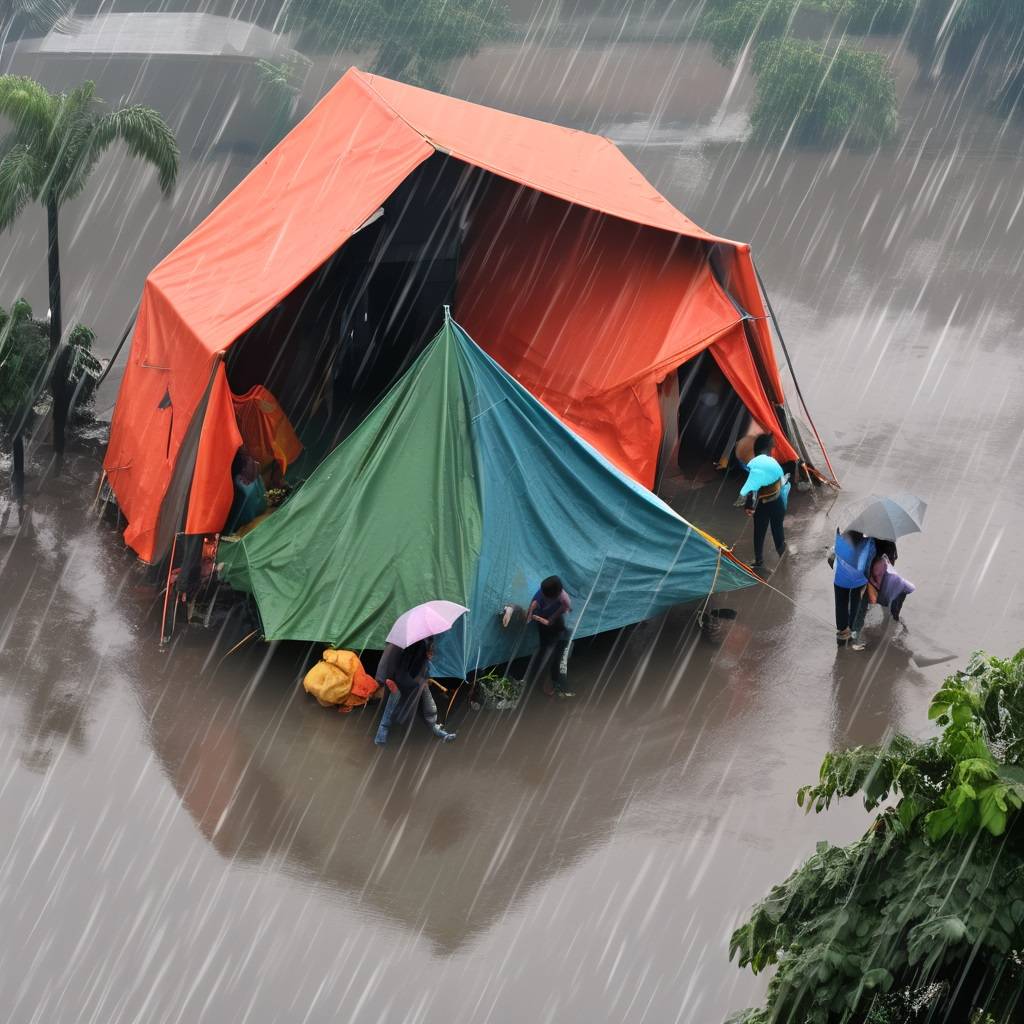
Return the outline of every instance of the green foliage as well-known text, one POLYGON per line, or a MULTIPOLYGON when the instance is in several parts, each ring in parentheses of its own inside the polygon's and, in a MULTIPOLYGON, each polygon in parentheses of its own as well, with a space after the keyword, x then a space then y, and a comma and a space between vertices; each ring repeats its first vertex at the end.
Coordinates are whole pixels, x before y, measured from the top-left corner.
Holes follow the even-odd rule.
POLYGON ((485 704, 497 710, 511 709, 517 706, 524 688, 524 683, 520 680, 504 675, 496 670, 491 670, 476 677, 476 683, 485 704))
POLYGON ((710 42, 717 60, 729 64, 748 51, 753 55, 753 70, 758 77, 757 98, 751 120, 755 136, 765 141, 832 146, 845 141, 854 146, 875 147, 893 138, 896 126, 895 80, 882 55, 845 46, 825 45, 793 38, 790 33, 798 13, 813 8, 832 12, 846 31, 878 31, 894 29, 909 18, 915 0, 718 0, 707 5, 698 19, 697 34, 710 42))
MULTIPOLYGON (((48 323, 33 317, 31 307, 25 299, 18 299, 11 307, 9 312, 0 307, 0 423, 7 434, 19 431, 31 408, 42 392, 49 361, 48 323)), ((85 412, 93 401, 96 381, 100 371, 100 364, 91 351, 96 335, 88 328, 78 323, 69 333, 69 386, 77 393, 76 408, 85 412)))
POLYGON ((296 0, 288 9, 288 26, 299 30, 303 42, 314 49, 339 48, 377 50, 370 71, 427 87, 437 87, 440 82, 440 66, 455 58, 475 55, 484 44, 505 37, 509 30, 509 13, 501 0, 296 0))
POLYGON ((845 31, 858 34, 866 34, 898 32, 906 28, 914 12, 916 4, 915 0, 828 0, 828 9, 836 15, 845 31))
POLYGON ((260 59, 256 65, 259 80, 256 92, 256 97, 267 117, 267 130, 263 144, 267 149, 276 144, 292 128, 296 104, 311 62, 299 54, 279 64, 260 59))
POLYGON ((0 231, 10 226, 29 202, 59 207, 82 192, 90 174, 104 151, 119 140, 132 156, 143 159, 157 169, 161 189, 168 194, 176 181, 180 154, 171 130, 156 112, 146 107, 131 106, 103 112, 92 82, 87 82, 68 93, 50 93, 45 87, 27 77, 0 74, 0 113, 13 127, 0 144, 0 231))
POLYGON ((102 370, 102 366, 91 350, 96 336, 91 329, 81 324, 76 324, 69 333, 67 341, 70 351, 68 381, 70 392, 74 397, 74 409, 81 416, 88 416, 95 397, 96 385, 102 370))
POLYGON ((864 837, 844 848, 820 843, 814 855, 762 901, 732 937, 730 953, 756 972, 776 965, 765 1010, 748 1011, 744 1024, 839 1024, 905 1024, 936 1003, 948 1020, 970 1020, 978 993, 996 1020, 1003 1021, 1024 983, 1019 953, 1024 943, 1024 820, 1019 813, 1024 799, 1024 653, 1006 661, 977 653, 964 670, 949 677, 933 700, 929 716, 943 729, 939 737, 920 743, 898 735, 883 749, 859 747, 824 757, 818 783, 799 790, 798 804, 822 812, 836 799, 860 794, 867 809, 879 811, 864 837))
POLYGON ((707 5, 699 15, 696 33, 711 44, 716 59, 723 64, 732 64, 746 48, 754 48, 762 42, 782 36, 788 29, 797 11, 805 4, 800 0, 718 0, 707 5))
POLYGON ((998 109, 1009 112, 1024 105, 1024 5, 1018 0, 962 0, 955 4, 948 0, 918 0, 908 34, 908 47, 918 60, 922 71, 958 87, 965 80, 998 109))
POLYGON ((40 388, 48 360, 48 329, 46 323, 32 318, 32 308, 23 298, 13 304, 9 312, 0 307, 0 419, 6 432, 17 430, 40 388))
POLYGON ((815 43, 787 39, 760 45, 755 56, 754 67, 758 75, 757 98, 751 119, 755 136, 765 141, 779 142, 790 139, 799 144, 836 145, 843 142, 856 147, 875 147, 888 141, 895 135, 896 121, 895 82, 882 55, 842 46, 825 48, 815 43))
POLYGON ((0 0, 0 34, 5 42, 8 37, 16 37, 31 32, 43 32, 48 30, 67 13, 69 5, 61 0, 0 0))

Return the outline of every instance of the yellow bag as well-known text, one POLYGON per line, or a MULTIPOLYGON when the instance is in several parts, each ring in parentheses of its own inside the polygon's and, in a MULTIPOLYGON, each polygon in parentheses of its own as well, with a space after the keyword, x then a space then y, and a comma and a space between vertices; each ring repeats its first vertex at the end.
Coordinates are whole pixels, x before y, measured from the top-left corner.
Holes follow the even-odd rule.
POLYGON ((316 698, 321 705, 328 706, 342 704, 349 695, 357 670, 361 671, 361 664, 358 658, 353 652, 328 648, 323 653, 323 660, 312 667, 303 680, 304 689, 316 698))

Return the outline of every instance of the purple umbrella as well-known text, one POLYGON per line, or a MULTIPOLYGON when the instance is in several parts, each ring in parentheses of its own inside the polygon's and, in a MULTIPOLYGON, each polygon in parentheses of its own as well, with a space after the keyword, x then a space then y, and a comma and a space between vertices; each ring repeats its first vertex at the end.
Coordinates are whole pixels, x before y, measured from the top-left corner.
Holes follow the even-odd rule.
POLYGON ((434 600, 419 605, 402 614, 395 622, 387 638, 387 642, 405 648, 425 638, 447 632, 458 619, 470 609, 447 600, 434 600))

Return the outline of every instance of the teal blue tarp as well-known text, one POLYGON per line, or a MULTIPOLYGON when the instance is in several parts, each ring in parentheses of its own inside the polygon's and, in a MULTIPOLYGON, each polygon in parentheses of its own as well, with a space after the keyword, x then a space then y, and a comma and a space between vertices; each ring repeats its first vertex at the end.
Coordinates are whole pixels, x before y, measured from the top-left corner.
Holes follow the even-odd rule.
POLYGON ((577 437, 450 321, 370 417, 326 459, 296 497, 237 544, 228 556, 228 580, 254 593, 269 637, 317 640, 362 649, 380 648, 398 610, 424 599, 452 599, 468 604, 472 612, 439 645, 434 674, 459 677, 476 667, 499 664, 533 649, 536 636, 519 621, 503 630, 498 617, 506 603, 526 607, 543 577, 560 574, 576 608, 570 624, 578 638, 635 623, 681 603, 757 582, 712 541, 577 437), (415 479, 402 502, 377 510, 368 506, 367 495, 403 495, 402 482, 415 479), (462 466, 457 489, 443 471, 424 473, 424 467, 462 466), (456 492, 464 508, 451 508, 456 492), (289 587, 277 577, 287 571, 289 587), (294 584, 307 580, 303 594, 294 584))

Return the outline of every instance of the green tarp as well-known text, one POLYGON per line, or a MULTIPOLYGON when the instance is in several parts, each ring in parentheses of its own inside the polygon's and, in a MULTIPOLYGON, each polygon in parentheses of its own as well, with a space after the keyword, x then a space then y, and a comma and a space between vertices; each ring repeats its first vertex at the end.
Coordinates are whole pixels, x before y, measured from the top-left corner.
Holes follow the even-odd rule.
POLYGON ((755 579, 660 500, 627 477, 564 426, 448 319, 437 337, 358 429, 330 454, 287 504, 238 542, 221 544, 225 578, 234 587, 254 594, 266 638, 316 641, 357 649, 380 649, 395 618, 423 600, 446 599, 468 605, 471 614, 439 645, 435 674, 461 676, 475 667, 496 664, 533 649, 534 634, 518 624, 503 630, 498 617, 504 604, 525 606, 545 575, 561 575, 577 609, 571 622, 578 637, 632 624, 682 602, 755 583, 755 579))

